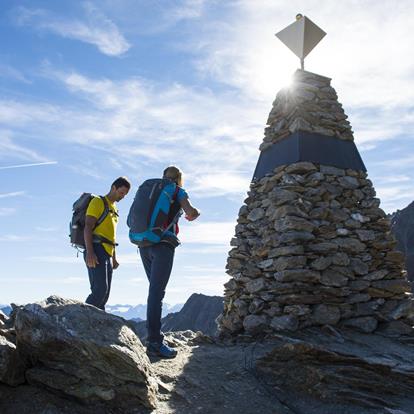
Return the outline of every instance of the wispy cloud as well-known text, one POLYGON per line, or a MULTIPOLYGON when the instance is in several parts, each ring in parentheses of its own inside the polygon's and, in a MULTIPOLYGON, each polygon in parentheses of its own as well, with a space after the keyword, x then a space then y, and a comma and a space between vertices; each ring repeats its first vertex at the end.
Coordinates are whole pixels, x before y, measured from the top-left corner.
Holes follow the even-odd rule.
MULTIPOLYGON (((18 192, 1 193, 0 194, 0 199, 2 198, 6 198, 17 197, 25 195, 26 192, 24 191, 16 191, 18 192)), ((1 166, 0 168, 1 170, 1 166)))
POLYGON ((50 161, 46 162, 38 163, 22 164, 7 166, 0 166, 0 170, 10 169, 21 168, 33 167, 38 166, 53 165, 57 164, 57 161, 50 161))
MULTIPOLYGON (((30 239, 29 236, 25 236, 10 234, 6 235, 0 236, 0 241, 3 242, 21 242, 26 241, 30 239)), ((1 208, 0 210, 0 216, 1 214, 1 208)))
MULTIPOLYGON (((0 160, 11 160, 16 159, 32 161, 38 163, 50 162, 47 158, 41 155, 36 151, 21 145, 16 144, 9 136, 9 131, 0 131, 0 160)), ((19 123, 19 122, 16 118, 11 121, 11 125, 19 123)), ((2 107, 1 102, 0 101, 0 112, 2 107)), ((0 125, 2 122, 0 114, 0 125)))
POLYGON ((8 216, 13 214, 17 211, 16 210, 15 208, 4 207, 0 207, 0 216, 8 216))
POLYGON ((48 31, 64 37, 77 40, 94 45, 103 53, 110 56, 118 56, 124 54, 131 46, 119 30, 115 23, 106 16, 95 6, 89 2, 84 3, 85 14, 84 20, 59 16, 47 10, 41 9, 31 9, 21 6, 15 11, 17 24, 24 26, 31 26, 41 31, 48 31))
MULTIPOLYGON (((412 103, 414 99, 414 89, 410 87, 414 79, 413 61, 406 58, 411 55, 411 46, 414 5, 410 0, 401 0, 396 8, 393 2, 378 3, 370 0, 365 3, 367 7, 361 8, 357 1, 351 4, 344 2, 332 7, 330 1, 308 0, 305 5, 301 3, 299 8, 325 30, 328 34, 306 60, 305 67, 310 71, 333 77, 332 84, 336 89, 353 125, 357 142, 370 142, 375 144, 379 140, 388 140, 405 131, 413 131, 412 103), (338 28, 338 15, 344 23, 343 29, 338 28)), ((195 61, 197 69, 202 76, 240 90, 252 98, 252 105, 258 105, 267 111, 276 92, 298 66, 298 60, 273 34, 293 22, 296 11, 295 7, 287 7, 284 0, 262 1, 259 6, 249 0, 240 0, 229 5, 230 13, 204 22, 202 31, 197 32, 188 40, 187 49, 197 51, 195 61)))
POLYGON ((31 82, 22 72, 13 67, 9 65, 4 64, 0 64, 0 77, 6 78, 19 81, 28 84, 32 83, 31 82))

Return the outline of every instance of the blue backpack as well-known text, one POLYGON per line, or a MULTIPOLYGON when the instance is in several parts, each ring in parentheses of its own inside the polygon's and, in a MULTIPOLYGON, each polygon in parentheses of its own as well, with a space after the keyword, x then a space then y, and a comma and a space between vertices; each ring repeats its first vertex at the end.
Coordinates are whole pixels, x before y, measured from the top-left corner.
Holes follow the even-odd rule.
POLYGON ((130 229, 129 236, 131 243, 135 244, 141 247, 159 243, 163 237, 176 223, 181 213, 181 209, 178 203, 175 203, 180 187, 174 182, 169 179, 150 179, 145 181, 138 189, 128 215, 127 224, 130 229))

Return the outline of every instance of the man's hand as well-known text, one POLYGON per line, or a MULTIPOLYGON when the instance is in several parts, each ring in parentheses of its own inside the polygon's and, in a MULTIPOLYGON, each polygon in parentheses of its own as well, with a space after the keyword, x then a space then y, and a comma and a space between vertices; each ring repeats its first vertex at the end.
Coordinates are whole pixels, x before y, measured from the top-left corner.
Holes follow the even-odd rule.
POLYGON ((115 256, 113 256, 112 261, 112 265, 113 269, 117 269, 119 266, 119 262, 117 261, 115 256))
POLYGON ((99 262, 96 255, 94 251, 87 250, 86 257, 86 263, 88 267, 95 268, 98 263, 99 265, 99 262))

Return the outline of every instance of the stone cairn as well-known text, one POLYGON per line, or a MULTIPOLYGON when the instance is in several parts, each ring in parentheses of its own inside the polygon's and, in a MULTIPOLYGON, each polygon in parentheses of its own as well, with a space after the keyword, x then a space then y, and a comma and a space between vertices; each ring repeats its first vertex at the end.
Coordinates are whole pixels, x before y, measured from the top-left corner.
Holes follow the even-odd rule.
MULTIPOLYGON (((232 277, 225 285, 225 298, 224 311, 218 321, 221 334, 227 336, 246 334, 255 336, 280 331, 292 331, 311 326, 325 325, 350 327, 367 333, 377 331, 387 335, 411 334, 412 297, 403 266, 404 256, 395 250, 396 242, 390 232, 390 225, 371 182, 363 170, 340 168, 301 159, 297 162, 278 166, 261 178, 252 181, 245 204, 241 207, 227 263, 227 273, 232 277)), ((278 92, 268 119, 264 140, 259 149, 263 151, 298 131, 320 134, 326 137, 353 142, 353 132, 329 78, 299 70, 294 75, 292 86, 278 92)))

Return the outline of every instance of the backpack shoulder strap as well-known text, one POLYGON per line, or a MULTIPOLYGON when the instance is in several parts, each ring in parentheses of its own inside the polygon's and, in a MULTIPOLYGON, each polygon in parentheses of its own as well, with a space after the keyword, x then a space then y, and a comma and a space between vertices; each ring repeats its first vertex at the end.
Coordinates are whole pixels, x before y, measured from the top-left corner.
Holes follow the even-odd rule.
POLYGON ((102 201, 104 205, 104 209, 101 215, 97 221, 95 227, 95 228, 99 226, 105 219, 109 213, 109 208, 108 203, 105 197, 104 196, 100 196, 100 198, 102 201))

